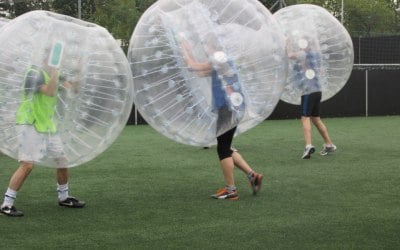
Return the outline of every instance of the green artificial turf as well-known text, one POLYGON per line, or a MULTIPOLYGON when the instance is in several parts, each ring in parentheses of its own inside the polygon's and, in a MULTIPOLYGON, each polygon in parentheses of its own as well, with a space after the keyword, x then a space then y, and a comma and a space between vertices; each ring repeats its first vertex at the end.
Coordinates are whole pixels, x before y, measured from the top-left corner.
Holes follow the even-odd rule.
MULTIPOLYGON (((112 146, 92 161, 71 170, 70 194, 86 201, 88 205, 83 209, 68 209, 57 205, 54 168, 36 167, 20 190, 15 206, 26 214, 21 218, 11 218, 0 214, 0 249, 258 249, 399 249, 400 239, 400 116, 323 119, 332 139, 338 148, 336 154, 325 156, 317 155, 324 142, 313 127, 313 143, 318 150, 309 161, 301 159, 304 144, 299 120, 268 120, 234 139, 234 145, 254 169, 265 175, 262 189, 258 195, 253 196, 245 175, 238 170, 235 174, 240 199, 236 201, 214 200, 208 197, 224 184, 215 148, 207 149, 179 144, 159 134, 149 126, 127 126, 112 146)), ((0 194, 5 192, 10 177, 17 165, 16 161, 3 155, 0 159, 0 194)))

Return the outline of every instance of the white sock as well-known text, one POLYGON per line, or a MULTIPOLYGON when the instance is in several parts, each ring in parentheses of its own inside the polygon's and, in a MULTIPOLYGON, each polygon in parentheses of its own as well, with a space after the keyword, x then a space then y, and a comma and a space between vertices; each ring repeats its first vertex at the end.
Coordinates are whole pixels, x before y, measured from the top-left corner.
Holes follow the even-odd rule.
POLYGON ((312 144, 308 144, 307 143, 306 148, 310 148, 314 146, 312 144))
POLYGON ((237 191, 236 190, 236 186, 232 185, 227 185, 227 188, 229 192, 237 191))
POLYGON ((247 177, 250 181, 252 178, 253 173, 254 175, 254 171, 250 171, 247 175, 247 177))
POLYGON ((17 191, 13 190, 9 188, 8 188, 5 194, 3 204, 0 206, 3 207, 5 206, 12 207, 13 205, 17 195, 17 191))
POLYGON ((57 187, 58 197, 59 201, 63 201, 67 199, 68 197, 68 183, 61 185, 57 183, 57 187))

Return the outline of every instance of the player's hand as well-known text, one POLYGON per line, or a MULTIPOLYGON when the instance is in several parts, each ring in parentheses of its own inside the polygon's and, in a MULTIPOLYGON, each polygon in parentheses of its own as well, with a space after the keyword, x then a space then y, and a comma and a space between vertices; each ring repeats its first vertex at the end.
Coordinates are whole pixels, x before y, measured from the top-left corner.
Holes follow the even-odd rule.
POLYGON ((228 96, 230 95, 234 92, 232 88, 232 86, 228 85, 225 87, 225 90, 228 96))

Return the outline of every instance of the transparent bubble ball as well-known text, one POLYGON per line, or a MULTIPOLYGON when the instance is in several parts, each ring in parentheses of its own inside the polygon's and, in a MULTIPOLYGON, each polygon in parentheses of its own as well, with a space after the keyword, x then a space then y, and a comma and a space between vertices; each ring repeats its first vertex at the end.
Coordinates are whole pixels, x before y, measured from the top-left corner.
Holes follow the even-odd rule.
POLYGON ((0 17, 0 28, 1 28, 11 20, 9 19, 0 17))
POLYGON ((281 26, 286 36, 286 43, 289 61, 287 85, 281 99, 286 102, 291 104, 300 105, 302 94, 307 94, 318 91, 322 91, 322 102, 332 97, 342 89, 348 80, 352 71, 354 56, 352 40, 349 34, 342 24, 330 13, 325 9, 316 5, 306 4, 298 4, 289 6, 281 9, 273 15, 281 26))
POLYGON ((279 100, 284 88, 287 66, 283 34, 269 11, 256 0, 243 1, 239 0, 224 1, 204 0, 160 0, 153 4, 143 15, 136 26, 130 41, 128 56, 134 78, 134 102, 140 113, 147 122, 159 132, 169 138, 188 145, 201 146, 213 144, 217 136, 236 126, 238 134, 250 129, 266 119, 272 112, 279 100), (209 64, 213 70, 202 74, 190 67, 184 57, 184 50, 189 49, 195 61, 209 64), (213 98, 217 92, 222 90, 222 99, 228 112, 223 113, 213 98), (212 83, 217 83, 218 79, 221 84, 213 86, 218 90, 213 90, 212 83))
MULTIPOLYGON (((45 11, 32 11, 13 19, 0 30, 0 53, 0 150, 14 159, 18 159, 19 148, 23 146, 28 139, 25 133, 20 132, 16 123, 21 105, 36 100, 39 90, 37 86, 25 84, 25 78, 30 69, 38 70, 38 80, 45 75, 42 70, 49 70, 58 72, 58 89, 54 106, 55 111, 53 118, 56 130, 49 129, 41 131, 41 138, 36 147, 40 147, 40 153, 35 153, 33 160, 36 164, 51 167, 59 167, 60 157, 65 161, 65 167, 72 167, 80 165, 94 158, 108 148, 115 140, 127 123, 133 103, 133 81, 129 63, 124 53, 110 33, 105 29, 97 25, 67 16, 45 11), (58 151, 56 155, 52 150, 52 142, 56 134, 61 140, 57 145, 63 149, 58 151)), ((24 109, 24 113, 30 117, 34 112, 30 109, 24 109)), ((36 116, 33 122, 38 125, 36 116)))

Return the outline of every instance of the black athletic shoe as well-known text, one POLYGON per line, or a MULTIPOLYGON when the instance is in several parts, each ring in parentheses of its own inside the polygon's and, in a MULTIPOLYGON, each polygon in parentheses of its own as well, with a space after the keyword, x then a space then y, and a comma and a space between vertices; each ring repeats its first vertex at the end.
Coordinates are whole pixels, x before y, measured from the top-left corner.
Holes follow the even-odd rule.
POLYGON ((62 206, 73 208, 83 208, 85 206, 85 202, 84 201, 80 201, 73 197, 69 197, 63 201, 59 201, 59 205, 62 206))
POLYGON ((8 207, 9 206, 5 206, 1 208, 1 213, 2 213, 8 216, 15 217, 19 217, 24 216, 23 212, 22 211, 18 211, 14 206, 8 207))

